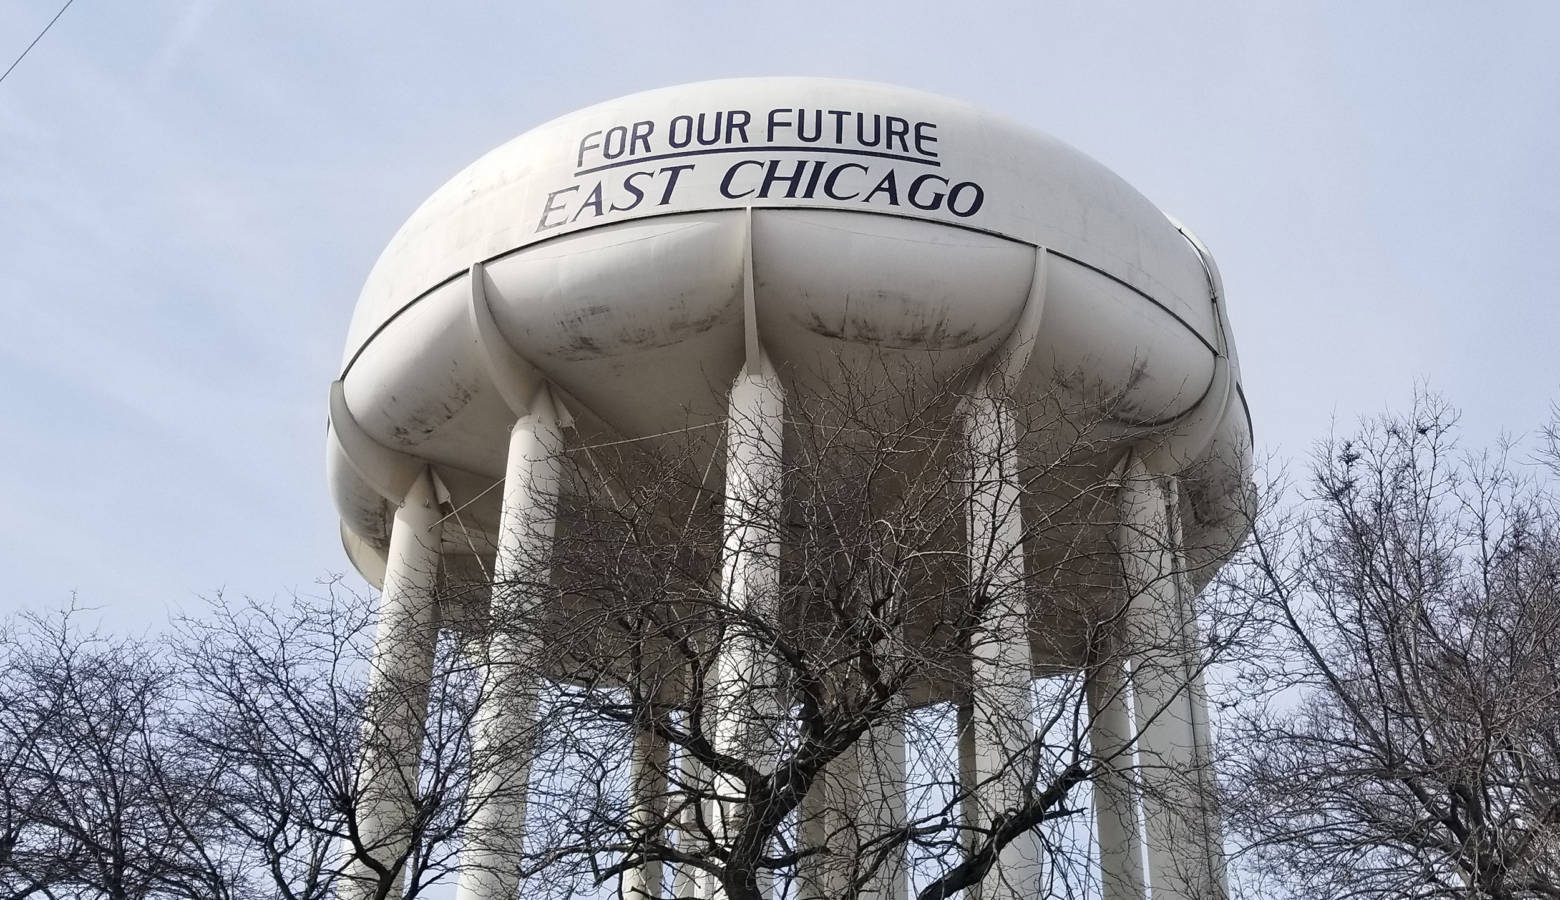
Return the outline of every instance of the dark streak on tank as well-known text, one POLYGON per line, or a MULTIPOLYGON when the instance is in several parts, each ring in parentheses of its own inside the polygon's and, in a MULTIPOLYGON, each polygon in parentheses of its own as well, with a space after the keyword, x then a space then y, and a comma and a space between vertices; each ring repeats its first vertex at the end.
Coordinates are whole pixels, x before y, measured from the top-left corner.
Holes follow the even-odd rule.
MULTIPOLYGON (((627 316, 618 315, 619 321, 614 322, 614 309, 600 305, 587 306, 555 322, 559 337, 558 348, 546 355, 565 360, 596 359, 673 346, 734 320, 740 310, 734 298, 732 302, 704 316, 692 317, 687 315, 686 294, 672 296, 667 313, 678 313, 652 327, 639 324, 627 316)), ((737 286, 733 284, 732 291, 735 296, 737 286)))
POLYGON ((473 385, 461 378, 459 363, 451 363, 449 371, 443 381, 446 386, 445 390, 431 392, 432 396, 441 397, 439 401, 424 408, 410 410, 391 430, 392 438, 405 447, 416 447, 431 437, 466 408, 475 396, 473 385))

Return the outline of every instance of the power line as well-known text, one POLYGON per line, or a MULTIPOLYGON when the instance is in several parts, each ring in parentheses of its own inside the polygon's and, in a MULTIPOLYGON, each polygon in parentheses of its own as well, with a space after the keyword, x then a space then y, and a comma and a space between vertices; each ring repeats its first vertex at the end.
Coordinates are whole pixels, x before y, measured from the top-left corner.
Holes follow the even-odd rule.
POLYGON ((48 32, 75 0, 67 0, 61 8, 9 67, 0 76, 0 82, 4 81, 36 45, 48 32))

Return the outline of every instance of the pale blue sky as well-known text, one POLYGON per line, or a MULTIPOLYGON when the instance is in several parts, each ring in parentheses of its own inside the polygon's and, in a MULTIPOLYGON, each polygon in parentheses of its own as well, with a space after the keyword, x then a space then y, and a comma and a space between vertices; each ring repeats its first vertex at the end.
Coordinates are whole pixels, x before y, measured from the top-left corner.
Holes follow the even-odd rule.
MULTIPOLYGON (((1560 3, 769 3, 247 3, 79 0, 0 89, 0 562, 8 578, 0 609, 58 604, 74 589, 115 623, 156 625, 165 610, 220 588, 269 598, 346 568, 323 478, 324 404, 356 293, 379 251, 406 215, 443 180, 487 149, 561 112, 639 89, 726 75, 835 74, 901 84, 962 98, 1058 136, 1100 159, 1201 235, 1221 263, 1260 447, 1297 456, 1338 421, 1405 404, 1421 378, 1464 406, 1474 435, 1535 427, 1560 393, 1556 289, 1560 278, 1560 3)), ((0 2, 0 64, 8 63, 58 8, 56 0, 0 2)))

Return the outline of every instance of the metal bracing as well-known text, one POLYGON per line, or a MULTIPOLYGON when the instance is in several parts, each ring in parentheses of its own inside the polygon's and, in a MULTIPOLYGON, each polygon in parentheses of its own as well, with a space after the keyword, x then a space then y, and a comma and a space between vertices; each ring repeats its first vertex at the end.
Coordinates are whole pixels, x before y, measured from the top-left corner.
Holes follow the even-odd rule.
POLYGON ((558 412, 548 389, 542 386, 511 430, 485 657, 484 701, 474 724, 469 821, 462 850, 458 900, 510 900, 516 896, 523 850, 531 742, 539 683, 536 661, 542 635, 529 630, 548 595, 560 480, 559 461, 561 438, 558 412))
POLYGON ((442 528, 432 475, 426 468, 414 477, 393 520, 384 586, 381 597, 366 704, 362 753, 357 774, 356 839, 348 839, 349 860, 337 896, 343 900, 367 900, 374 897, 383 872, 401 868, 411 845, 422 741, 440 617, 437 598, 442 528))

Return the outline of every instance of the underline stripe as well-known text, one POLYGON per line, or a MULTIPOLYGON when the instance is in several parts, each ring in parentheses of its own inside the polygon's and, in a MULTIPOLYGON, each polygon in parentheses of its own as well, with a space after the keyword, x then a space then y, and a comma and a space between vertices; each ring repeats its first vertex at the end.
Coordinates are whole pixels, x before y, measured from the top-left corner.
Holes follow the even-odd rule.
POLYGON ((790 146, 752 146, 707 148, 654 155, 618 161, 575 171, 574 176, 579 176, 628 165, 711 154, 766 151, 828 153, 880 158, 914 163, 940 168, 940 161, 886 152, 834 147, 822 147, 806 145, 790 146))

